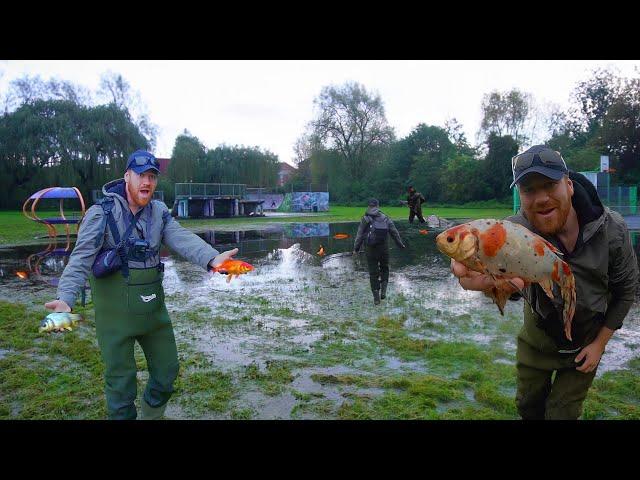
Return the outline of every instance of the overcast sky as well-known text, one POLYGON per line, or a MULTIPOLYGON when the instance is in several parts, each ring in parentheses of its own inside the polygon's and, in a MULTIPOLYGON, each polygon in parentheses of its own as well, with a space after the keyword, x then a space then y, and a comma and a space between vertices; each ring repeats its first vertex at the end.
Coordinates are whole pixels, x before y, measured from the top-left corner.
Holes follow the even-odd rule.
POLYGON ((443 126, 447 119, 455 117, 464 127, 467 138, 474 144, 481 119, 480 105, 483 95, 493 90, 505 91, 514 88, 531 93, 539 104, 558 104, 562 109, 569 105, 570 95, 578 82, 589 77, 591 71, 598 67, 612 67, 624 76, 634 76, 640 61, 460 61, 319 61, 246 61, 106 61, 0 60, 0 91, 5 92, 10 81, 25 74, 39 75, 45 80, 55 77, 83 85, 93 92, 97 91, 101 74, 106 71, 122 74, 147 106, 151 121, 160 127, 155 155, 169 158, 176 138, 185 128, 210 149, 221 144, 255 146, 272 151, 283 161, 293 163, 293 145, 313 116, 313 101, 323 86, 354 80, 382 96, 389 124, 394 128, 397 138, 402 138, 420 123, 443 126))

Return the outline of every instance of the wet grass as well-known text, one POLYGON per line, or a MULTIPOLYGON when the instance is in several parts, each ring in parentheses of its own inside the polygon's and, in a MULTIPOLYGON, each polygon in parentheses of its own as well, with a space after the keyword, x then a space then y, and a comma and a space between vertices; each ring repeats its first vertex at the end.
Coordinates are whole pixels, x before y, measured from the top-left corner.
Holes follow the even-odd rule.
MULTIPOLYGON (((284 402, 291 405, 287 418, 346 419, 519 419, 515 404, 516 375, 514 351, 505 346, 505 340, 515 336, 521 321, 517 314, 496 314, 460 315, 412 306, 412 298, 397 298, 381 313, 368 304, 355 302, 338 318, 320 314, 300 314, 306 305, 295 305, 258 295, 212 307, 183 308, 173 305, 172 314, 181 366, 172 402, 176 418, 250 419, 264 416, 261 409, 266 402, 284 402), (214 342, 224 342, 232 336, 251 336, 252 340, 238 344, 247 361, 232 364, 199 349, 193 339, 208 331, 214 342), (487 329, 493 324, 494 339, 484 343, 464 338, 487 329), (454 324, 464 340, 453 341, 446 336, 454 324), (308 345, 296 343, 295 335, 315 335, 308 345), (298 329, 291 326, 292 320, 300 320, 298 329), (227 307, 232 304, 238 305, 237 311, 227 307)), ((103 367, 96 343, 91 304, 81 310, 88 320, 70 333, 45 335, 37 334, 37 326, 42 316, 34 305, 0 302, 0 418, 83 419, 106 417, 103 389, 103 367)), ((640 419, 640 357, 628 363, 628 369, 607 372, 595 380, 584 406, 584 419, 640 419)), ((143 353, 136 344, 139 399, 148 375, 143 353)), ((177 295, 171 297, 180 305, 189 300, 177 295)), ((321 308, 326 300, 318 296, 321 308)))
POLYGON ((77 309, 86 318, 86 322, 77 326, 74 332, 43 334, 37 332, 42 315, 28 309, 25 305, 0 302, 0 348, 12 352, 0 360, 0 418, 39 419, 73 418, 78 419, 104 418, 106 414, 103 392, 103 367, 94 334, 92 311, 77 309))

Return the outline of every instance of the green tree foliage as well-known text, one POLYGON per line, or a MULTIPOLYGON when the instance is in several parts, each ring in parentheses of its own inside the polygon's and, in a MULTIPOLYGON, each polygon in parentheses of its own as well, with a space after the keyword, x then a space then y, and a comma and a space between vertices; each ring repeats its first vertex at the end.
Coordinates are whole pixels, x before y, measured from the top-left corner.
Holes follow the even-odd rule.
POLYGON ((394 138, 393 129, 387 124, 383 103, 380 96, 369 93, 362 84, 348 82, 341 86, 331 86, 323 87, 319 96, 314 101, 318 111, 315 119, 311 122, 310 127, 313 133, 326 148, 332 148, 340 152, 344 160, 345 170, 350 180, 357 182, 366 170, 374 165, 372 161, 372 152, 380 145, 388 144, 394 138))
POLYGON ((571 169, 578 171, 599 169, 599 155, 610 155, 610 165, 617 171, 612 178, 613 183, 631 184, 640 182, 640 78, 624 79, 609 70, 594 70, 589 78, 579 83, 574 92, 574 106, 567 112, 558 113, 552 135, 547 144, 562 153, 571 169))
POLYGON ((231 146, 221 145, 213 149, 207 149, 196 136, 192 136, 187 130, 176 138, 167 173, 169 178, 173 184, 186 182, 205 183, 241 183, 249 186, 276 187, 279 168, 278 156, 268 151, 263 151, 257 147, 231 146))
POLYGON ((532 106, 532 98, 530 94, 521 91, 517 89, 512 89, 511 91, 505 92, 494 91, 484 96, 482 102, 482 119, 480 131, 483 136, 487 138, 491 135, 500 137, 509 135, 519 143, 526 141, 524 133, 526 122, 532 106))
POLYGON ((484 172, 484 180, 491 193, 491 197, 499 200, 505 198, 509 197, 510 187, 513 177, 511 166, 511 160, 513 156, 517 155, 519 148, 517 141, 511 136, 499 136, 495 134, 490 134, 487 142, 488 152, 483 164, 484 172))
POLYGON ((21 205, 31 193, 49 186, 78 186, 86 200, 90 199, 90 190, 99 188, 108 180, 123 174, 127 155, 139 148, 148 148, 147 141, 125 111, 119 109, 114 105, 91 107, 83 106, 69 100, 36 100, 24 104, 13 112, 0 116, 0 208, 14 208, 21 205))

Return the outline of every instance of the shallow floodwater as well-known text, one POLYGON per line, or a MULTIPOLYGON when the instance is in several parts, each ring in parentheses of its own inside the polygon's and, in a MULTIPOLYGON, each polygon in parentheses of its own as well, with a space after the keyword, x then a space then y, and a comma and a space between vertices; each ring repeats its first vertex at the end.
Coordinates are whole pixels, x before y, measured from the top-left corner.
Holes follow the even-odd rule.
MULTIPOLYGON (((361 342, 360 324, 375 329, 375 322, 382 316, 402 316, 404 328, 412 338, 476 343, 502 349, 509 353, 508 358, 496 360, 513 364, 517 331, 522 322, 522 301, 508 302, 504 317, 500 316, 496 306, 480 293, 463 290, 449 270, 449 260, 437 251, 434 239, 437 232, 428 227, 426 236, 418 232, 423 226, 397 222, 398 229, 408 249, 402 250, 390 241, 390 281, 388 297, 378 308, 373 306, 364 253, 351 255, 358 223, 304 223, 270 226, 263 230, 230 232, 209 231, 198 235, 220 251, 239 248, 237 258, 253 264, 256 270, 226 282, 228 276, 208 273, 167 250, 161 252, 165 266, 164 285, 168 309, 172 313, 178 344, 185 344, 204 355, 221 371, 242 371, 252 364, 264 370, 271 362, 293 360, 301 352, 319 351, 339 331, 351 342, 361 342), (346 233, 351 237, 341 240, 333 238, 337 233, 346 233), (190 311, 196 320, 191 321, 180 316, 190 311), (320 246, 324 247, 326 257, 317 255, 320 246)), ((28 295, 49 293, 55 299, 55 284, 69 257, 63 251, 37 255, 45 249, 41 246, 0 249, 0 298, 24 301, 28 295), (24 272, 25 279, 17 277, 17 272, 24 272)), ((290 386, 298 391, 322 396, 328 400, 347 396, 357 391, 357 395, 377 395, 379 390, 321 384, 311 379, 314 374, 330 375, 425 372, 425 364, 374 353, 341 365, 307 367, 298 369, 290 386)), ((619 331, 611 338, 598 370, 598 376, 609 370, 624 369, 628 361, 636 356, 640 343, 640 306, 636 303, 619 331)), ((248 391, 241 401, 253 409, 255 418, 289 418, 296 399, 288 392, 272 397, 259 391, 248 391)))

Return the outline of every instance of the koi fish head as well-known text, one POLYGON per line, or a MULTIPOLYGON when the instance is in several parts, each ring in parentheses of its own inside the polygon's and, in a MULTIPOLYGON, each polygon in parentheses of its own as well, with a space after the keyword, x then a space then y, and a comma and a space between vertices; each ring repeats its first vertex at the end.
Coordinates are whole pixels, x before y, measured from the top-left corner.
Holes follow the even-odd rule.
POLYGON ((461 261, 476 253, 478 240, 472 229, 466 224, 462 224, 451 228, 439 234, 436 238, 437 248, 446 255, 456 260, 461 261))

